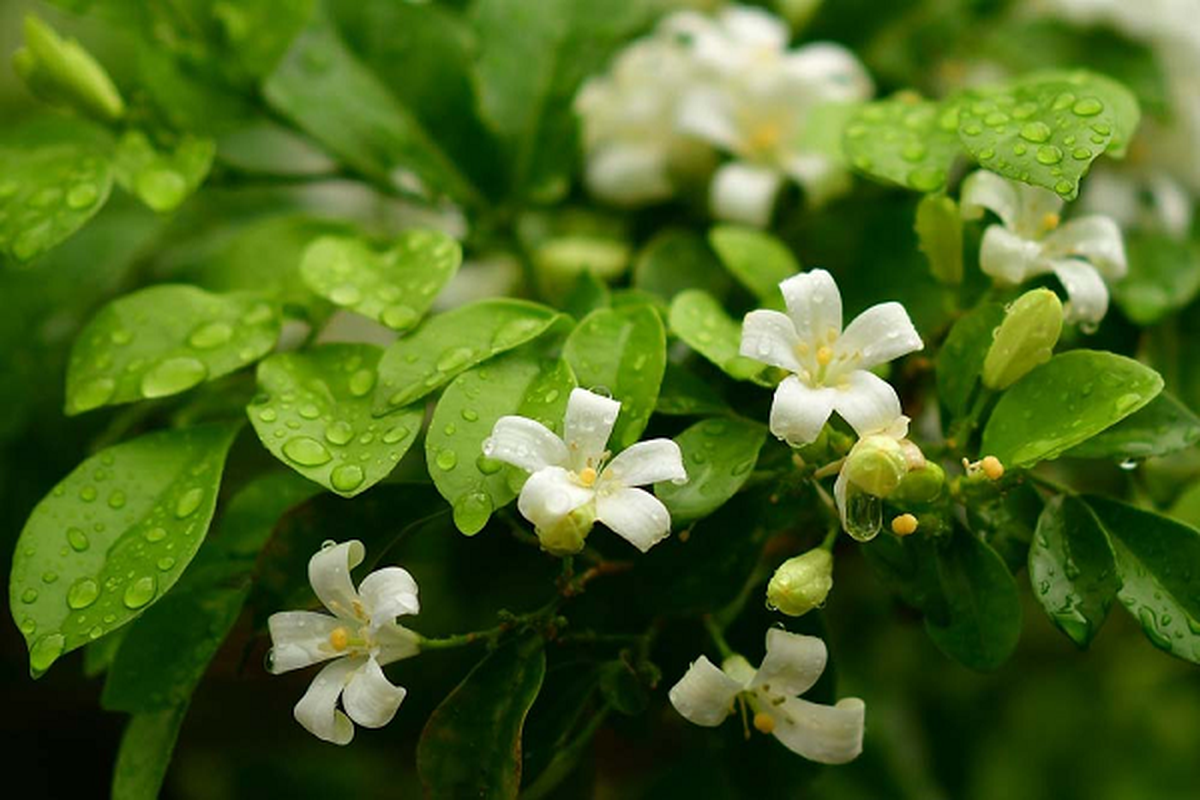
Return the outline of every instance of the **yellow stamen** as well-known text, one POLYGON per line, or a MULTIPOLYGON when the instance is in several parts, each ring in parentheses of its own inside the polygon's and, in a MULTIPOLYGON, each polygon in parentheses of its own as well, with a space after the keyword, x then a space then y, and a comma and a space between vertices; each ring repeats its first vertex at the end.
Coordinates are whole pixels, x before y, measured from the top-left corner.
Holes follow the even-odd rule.
POLYGON ((891 525, 892 531, 899 536, 906 536, 910 535, 916 531, 918 527, 918 520, 914 515, 906 513, 893 518, 891 525))
POLYGON ((346 650, 349 645, 349 641, 350 637, 349 632, 345 627, 337 627, 329 634, 329 642, 335 651, 340 652, 346 650))
POLYGON ((1061 218, 1058 213, 1048 212, 1043 217, 1041 222, 1042 226, 1045 231, 1051 231, 1057 228, 1061 222, 1061 218))
POLYGON ((775 728, 775 721, 773 717, 765 712, 760 711, 755 714, 753 718, 753 725, 755 729, 764 734, 769 734, 773 732, 775 728))
POLYGON ((592 486, 595 482, 597 478, 597 471, 591 467, 586 467, 578 473, 578 477, 581 484, 586 487, 592 486))
POLYGON ((827 346, 822 346, 817 350, 816 357, 818 363, 822 366, 826 366, 833 360, 833 350, 827 346))
POLYGON ((763 123, 755 128, 750 134, 747 139, 748 148, 754 152, 761 153, 773 149, 779 142, 782 136, 782 129, 777 123, 763 123))
POLYGON ((981 460, 979 464, 986 476, 993 481, 999 480, 1003 476, 1005 469, 1001 461, 996 457, 992 455, 988 455, 981 460))

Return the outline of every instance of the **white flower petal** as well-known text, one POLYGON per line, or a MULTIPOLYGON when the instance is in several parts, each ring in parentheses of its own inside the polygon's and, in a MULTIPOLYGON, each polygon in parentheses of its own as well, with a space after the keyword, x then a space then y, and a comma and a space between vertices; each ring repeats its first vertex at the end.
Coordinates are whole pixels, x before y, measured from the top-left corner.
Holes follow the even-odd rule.
POLYGON ((923 348, 923 343, 904 307, 898 302, 886 302, 868 308, 848 325, 834 346, 834 366, 842 357, 858 368, 867 368, 889 362, 903 355, 923 348))
POLYGON ((859 698, 845 698, 833 706, 820 705, 798 698, 789 698, 780 706, 764 705, 775 721, 774 736, 788 749, 810 760, 826 764, 842 764, 851 761, 861 753, 865 719, 865 705, 859 698))
POLYGON ((1042 234, 1053 227, 1047 223, 1053 219, 1056 223, 1064 204, 1062 198, 1048 189, 1023 183, 1016 183, 1019 212, 1014 232, 1029 239, 1040 238, 1042 234))
POLYGON ((779 284, 798 338, 813 348, 833 343, 842 330, 842 304, 839 290, 832 276, 825 270, 815 269, 789 278, 779 284))
POLYGON ((268 620, 268 628, 272 642, 270 661, 270 671, 275 675, 308 666, 341 655, 330 644, 330 634, 344 623, 340 620, 325 614, 306 611, 273 613, 268 620))
POLYGON ((664 148, 645 144, 615 141, 588 152, 586 178, 589 190, 598 197, 613 204, 624 206, 634 206, 666 199, 673 193, 673 187, 667 172, 667 160, 664 148))
POLYGON ((842 468, 839 472, 835 481, 834 490, 834 498, 843 530, 847 529, 847 494, 849 481, 846 475, 846 471, 842 468))
POLYGON ((1072 259, 1051 261, 1052 269, 1066 290, 1069 300, 1064 306, 1064 319, 1070 323, 1080 322, 1093 325, 1102 320, 1107 311, 1109 300, 1109 293, 1104 281, 1096 269, 1086 262, 1072 259))
POLYGON ((581 486, 568 471, 560 467, 548 467, 535 473, 525 482, 518 499, 518 508, 521 514, 539 529, 550 529, 577 508, 592 500, 595 494, 592 489, 581 486))
POLYGON ((743 685, 731 678, 702 655, 692 663, 686 673, 669 691, 669 698, 673 706, 684 718, 697 725, 711 727, 719 726, 733 710, 733 701, 737 694, 744 689, 743 685))
POLYGON ((1046 256, 1053 259, 1075 257, 1088 261, 1104 276, 1110 279, 1122 278, 1127 272, 1127 261, 1120 227, 1111 219, 1104 216, 1087 216, 1074 219, 1064 224, 1045 239, 1044 246, 1046 256))
POLYGON ((732 5, 722 9, 718 17, 719 22, 724 31, 733 41, 742 46, 769 51, 780 51, 787 45, 790 34, 788 27, 780 18, 762 9, 748 6, 732 5))
POLYGON ((352 540, 323 548, 310 558, 308 571, 310 582, 317 596, 329 611, 342 619, 355 620, 354 604, 359 599, 350 577, 351 570, 362 562, 365 556, 365 548, 359 540, 352 540))
POLYGON ((1148 178, 1147 184, 1152 200, 1152 205, 1158 222, 1165 231, 1176 238, 1186 237, 1192 223, 1194 205, 1190 195, 1184 186, 1168 174, 1156 173, 1148 178))
POLYGON ((885 380, 866 370, 857 370, 846 377, 836 390, 832 400, 834 410, 861 436, 884 432, 893 425, 902 414, 899 399, 893 387, 885 380))
POLYGON ((364 665, 352 674, 345 688, 342 699, 346 714, 357 724, 370 728, 379 728, 390 722, 406 695, 406 689, 391 685, 375 658, 369 658, 364 665))
POLYGON ((845 102, 865 99, 870 96, 873 90, 872 82, 863 65, 853 53, 841 45, 828 42, 817 42, 800 48, 786 55, 783 61, 782 69, 795 80, 803 83, 808 87, 811 100, 815 102, 845 102))
POLYGON ((811 388, 795 376, 789 376, 780 383, 775 392, 770 414, 770 430, 778 438, 797 448, 816 440, 833 410, 835 396, 839 390, 827 387, 811 388))
POLYGON ((589 467, 596 468, 605 452, 622 403, 579 387, 571 391, 565 415, 564 438, 568 454, 566 463, 576 471, 589 467))
POLYGON ((387 622, 374 631, 374 639, 375 647, 373 651, 375 657, 380 664, 384 665, 414 656, 418 654, 420 637, 414 632, 394 622, 387 622))
POLYGON ((851 183, 849 173, 835 160, 824 155, 812 153, 788 154, 781 159, 781 166, 785 173, 804 189, 805 201, 809 207, 819 208, 831 199, 847 190, 851 183))
POLYGON ((805 693, 817 682, 826 667, 827 659, 827 649, 825 643, 817 637, 796 634, 777 628, 770 628, 766 635, 766 655, 750 686, 751 689, 761 689, 773 695, 792 697, 805 693))
POLYGON ((1015 228, 1020 212, 1020 200, 1015 185, 994 173, 984 170, 979 170, 966 177, 963 182, 960 192, 960 212, 964 219, 973 220, 981 218, 985 210, 989 210, 996 214, 1007 228, 1015 228))
POLYGON ((759 309, 746 314, 743 321, 740 354, 749 358, 796 373, 804 369, 796 356, 796 347, 800 342, 794 325, 788 315, 775 311, 759 309))
POLYGON ((562 439, 536 420, 518 416, 504 416, 496 421, 491 435, 483 444, 483 454, 487 457, 508 463, 530 472, 535 472, 549 466, 562 466, 568 461, 568 450, 562 439))
POLYGON ((341 658, 327 665, 316 675, 309 688, 294 708, 294 718, 307 730, 323 740, 342 745, 348 744, 353 737, 354 727, 349 718, 337 708, 337 701, 350 678, 367 660, 361 658, 341 658))
POLYGON ((597 495, 596 518, 612 530, 644 553, 670 534, 671 521, 669 512, 660 500, 644 490, 632 488, 622 488, 615 491, 607 491, 597 495))
POLYGON ((782 177, 778 171, 767 167, 734 161, 721 166, 713 176, 710 191, 710 202, 713 215, 719 219, 747 224, 756 227, 764 227, 769 223, 777 194, 782 183, 782 177))
POLYGON ((359 587, 359 596, 373 628, 377 628, 401 615, 414 615, 420 612, 417 583, 408 571, 402 568, 393 566, 376 570, 364 578, 359 587))
POLYGON ((735 118, 732 100, 728 93, 711 86, 697 86, 686 92, 681 99, 676 114, 676 126, 680 132, 692 136, 728 151, 741 150, 742 134, 735 118))
POLYGON ((687 474, 683 465, 681 449, 674 441, 667 439, 655 439, 636 443, 620 453, 607 465, 601 477, 601 481, 612 481, 626 487, 639 486, 669 480, 675 483, 683 483, 687 481, 687 474))
POLYGON ((1044 271, 1042 255, 1042 246, 1040 242, 1024 238, 999 225, 992 225, 986 229, 981 246, 980 265, 983 272, 1006 283, 1019 284, 1031 276, 1044 271))

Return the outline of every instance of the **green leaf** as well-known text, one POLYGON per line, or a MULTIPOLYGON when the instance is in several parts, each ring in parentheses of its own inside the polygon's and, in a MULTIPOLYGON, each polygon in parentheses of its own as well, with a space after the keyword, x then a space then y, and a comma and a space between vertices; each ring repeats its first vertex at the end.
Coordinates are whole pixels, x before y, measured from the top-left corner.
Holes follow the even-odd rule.
POLYGON ((205 537, 214 509, 226 455, 239 426, 222 424, 152 433, 102 451, 81 463, 35 507, 18 539, 10 583, 10 606, 30 649, 31 672, 36 676, 46 671, 57 658, 126 624, 158 599, 177 581, 205 537))
POLYGON ((240 0, 236 3, 221 2, 205 2, 219 26, 219 37, 221 44, 230 50, 241 68, 249 75, 259 77, 270 73, 287 51, 292 42, 312 17, 315 0, 240 0))
POLYGON ((947 618, 944 624, 926 616, 925 627, 934 643, 947 655, 971 669, 989 671, 1000 667, 1014 651, 1021 633, 1021 605, 1016 583, 999 555, 983 541, 963 529, 958 529, 951 539, 936 550, 938 577, 946 604, 947 618))
POLYGON ((67 375, 66 412, 71 416, 103 406, 174 395, 247 366, 269 353, 279 336, 281 322, 278 308, 251 293, 216 295, 188 285, 156 285, 124 296, 103 307, 80 333, 73 346, 67 375))
POLYGON ((411 115, 341 41, 321 12, 317 13, 312 24, 299 35, 274 72, 267 79, 261 91, 272 107, 304 130, 350 167, 388 186, 395 186, 425 195, 447 194, 462 198, 474 191, 411 115))
POLYGON ((766 427, 750 420, 717 418, 697 422, 674 439, 682 451, 688 482, 678 485, 668 482, 655 484, 655 493, 667 507, 675 521, 701 518, 713 512, 737 493, 749 477, 757 461, 759 452, 766 440, 766 427))
POLYGON ((474 28, 480 45, 477 67, 482 112, 500 136, 510 158, 510 182, 516 195, 550 200, 565 193, 577 151, 577 122, 571 104, 583 79, 601 70, 611 53, 652 21, 663 5, 655 0, 614 0, 600 4, 587 0, 547 0, 533 5, 522 0, 480 0, 472 5, 474 28))
POLYGON ((479 662, 459 685, 434 711, 423 730, 417 751, 417 767, 428 798, 517 798, 521 778, 521 737, 525 718, 541 687, 546 667, 544 644, 540 636, 528 633, 501 646, 479 662))
POLYGON ((1182 450, 1200 441, 1200 419, 1172 395, 1163 392, 1140 410, 1100 433, 1067 451, 1064 455, 1079 458, 1111 458, 1119 460, 1140 459, 1164 455, 1182 450))
POLYGON ((845 129, 843 147, 850 163, 855 169, 877 180, 894 183, 921 192, 935 192, 945 187, 950 168, 963 148, 956 134, 958 123, 958 109, 956 100, 940 103, 923 99, 908 90, 886 99, 863 105, 854 115, 845 129))
POLYGON ((656 235, 641 251, 634 267, 633 285, 638 289, 654 294, 669 302, 678 294, 688 289, 702 289, 716 296, 725 295, 730 285, 729 278, 704 240, 692 231, 677 229, 668 229, 656 235))
POLYGON ((994 331, 1003 322, 1005 315, 1004 306, 998 303, 986 303, 970 311, 955 322, 937 356, 936 373, 938 397, 954 417, 962 417, 968 413, 973 393, 978 382, 987 353, 992 344, 994 331))
POLYGON ((13 129, 0 139, 0 253, 20 263, 28 262, 57 245, 80 228, 104 206, 110 194, 113 177, 108 152, 110 146, 106 132, 78 120, 40 119, 13 129))
POLYGON ((112 800, 153 800, 159 796, 187 709, 187 704, 159 711, 134 715, 129 721, 122 736, 114 772, 111 793, 112 800))
POLYGON ((738 380, 752 380, 763 385, 767 385, 759 376, 765 369, 763 365, 740 354, 741 326, 730 317, 718 300, 704 291, 695 289, 682 292, 675 297, 669 311, 670 330, 690 347, 730 376, 738 380))
POLYGON ((304 351, 276 354, 259 364, 256 377, 263 393, 247 407, 247 413, 261 442, 275 457, 305 477, 345 497, 353 497, 370 488, 391 473, 418 436, 423 419, 423 408, 412 408, 383 420, 372 417, 372 394, 382 350, 374 346, 362 344, 331 344, 304 351))
POLYGON ((1129 358, 1102 351, 1076 350, 1060 354, 1035 368, 1006 391, 993 411, 983 435, 982 453, 996 456, 1007 467, 1027 467, 1043 460, 1055 459, 1069 449, 1113 425, 1148 404, 1162 389, 1163 379, 1153 370, 1129 358))
POLYGON ((1156 647, 1194 663, 1200 663, 1200 530, 1172 519, 1113 500, 1090 496, 1085 499, 1110 538, 1116 558, 1116 569, 1122 583, 1118 596, 1124 606, 1140 623, 1145 634, 1156 647))
POLYGON ((213 139, 185 134, 176 141, 164 144, 153 141, 143 130, 130 129, 119 140, 114 156, 115 176, 122 187, 139 198, 143 203, 156 212, 163 213, 175 210, 199 188, 209 173, 216 151, 216 144, 213 139))
POLYGON ((910 606, 922 612, 928 620, 927 624, 944 624, 950 619, 938 572, 938 561, 934 551, 935 545, 931 537, 920 535, 901 537, 885 532, 860 548, 860 552, 883 584, 910 606))
POLYGON ((610 441, 615 451, 623 449, 637 442, 648 423, 656 404, 666 364, 666 333, 660 317, 651 307, 642 305, 595 311, 579 323, 566 340, 562 355, 573 369, 579 386, 593 391, 607 390, 613 398, 622 404, 610 441))
POLYGON ((457 271, 461 263, 462 253, 458 243, 445 234, 434 230, 415 229, 403 232, 389 248, 379 251, 358 238, 326 236, 314 241, 305 251, 300 268, 304 280, 313 291, 336 304, 378 321, 395 330, 404 331, 416 325, 432 304, 436 296, 457 271))
POLYGON ((731 411, 713 386, 686 368, 669 361, 667 364, 655 409, 656 413, 678 416, 725 415, 731 411))
POLYGON ((550 308, 526 301, 496 298, 460 307, 426 320, 413 333, 388 346, 379 364, 379 385, 375 392, 374 414, 383 415, 410 404, 439 388, 467 369, 540 336, 562 317, 550 308))
POLYGON ((919 249, 926 257, 932 274, 941 283, 952 285, 961 284, 963 277, 963 223, 958 205, 953 199, 939 194, 930 194, 923 197, 917 207, 915 223, 919 249))
POLYGON ((1129 273, 1113 285, 1114 299, 1124 314, 1139 326, 1149 326, 1161 320, 1164 316, 1187 306, 1200 293, 1200 244, 1195 241, 1181 241, 1169 235, 1133 232, 1125 233, 1125 245, 1128 255, 1129 273))
POLYGON ((283 514, 319 492, 314 484, 288 471, 269 472, 246 486, 229 502, 213 535, 207 538, 191 565, 172 591, 124 630, 124 639, 108 671, 101 703, 108 709, 141 714, 185 707, 240 614, 251 587, 250 581, 259 555, 283 514))
POLYGON ((516 498, 515 481, 517 486, 524 473, 482 456, 483 441, 490 436, 496 421, 502 416, 517 415, 534 419, 561 435, 567 400, 576 383, 567 362, 543 358, 521 349, 459 375, 444 391, 435 410, 426 440, 426 451, 429 473, 442 496, 452 504, 455 524, 466 536, 478 533, 486 524, 492 513, 516 498))
POLYGON ((1086 647, 1098 632, 1121 585, 1114 562, 1113 548, 1088 506, 1076 497, 1066 496, 1050 499, 1040 517, 1035 536, 1028 553, 1030 580, 1038 600, 1056 626, 1080 647, 1086 647))
POLYGON ((1140 118, 1137 100, 1124 86, 1106 77, 1084 71, 1071 72, 1051 71, 1025 76, 1000 89, 983 91, 964 98, 959 107, 959 132, 964 148, 985 168, 1006 177, 1053 190, 1068 201, 1076 198, 1079 182, 1095 158, 1105 152, 1121 156, 1140 118))
POLYGON ((766 305, 773 308, 783 308, 782 297, 778 288, 780 283, 798 273, 802 268, 789 248, 775 236, 753 228, 734 225, 719 225, 709 230, 708 240, 726 268, 738 282, 766 305))
POLYGON ((125 112, 125 103, 108 74, 96 59, 75 40, 61 38, 49 25, 30 13, 24 21, 25 46, 13 54, 13 67, 34 93, 51 103, 77 109, 103 123, 117 122, 125 112))

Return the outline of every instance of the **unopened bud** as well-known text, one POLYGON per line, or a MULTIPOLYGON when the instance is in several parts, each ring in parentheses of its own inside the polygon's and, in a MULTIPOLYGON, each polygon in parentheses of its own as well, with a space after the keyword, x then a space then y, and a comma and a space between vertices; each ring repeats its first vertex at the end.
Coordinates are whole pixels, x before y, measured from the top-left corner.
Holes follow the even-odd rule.
POLYGON ((13 60, 14 69, 34 93, 49 102, 72 107, 103 122, 115 122, 125 113, 124 101, 104 68, 75 40, 62 38, 47 24, 35 16, 28 15, 24 23, 25 46, 14 53, 13 60))
POLYGON ((983 384, 991 389, 998 390, 1006 388, 1017 381, 1035 367, 1050 359, 1061 332, 1063 320, 1063 306, 1056 294, 1049 289, 1042 288, 1032 290, 1024 294, 1009 306, 1004 320, 996 330, 993 342, 985 357, 982 374, 983 384))
POLYGON ((980 460, 980 467, 987 478, 993 481, 998 480, 1003 476, 1005 469, 1001 461, 995 456, 989 455, 980 460))
POLYGON ((945 473, 941 466, 934 462, 927 461, 921 468, 910 470, 904 477, 898 487, 891 495, 891 499, 901 503, 917 504, 931 502, 941 493, 945 480, 945 473))
POLYGON ((776 571, 768 584, 767 599, 769 606, 789 616, 800 616, 823 604, 832 586, 833 559, 831 553, 823 548, 818 548, 785 561, 776 571))
POLYGON ((540 527, 535 531, 543 549, 554 556, 564 556, 577 554, 583 549, 584 543, 594 524, 596 513, 594 502, 589 502, 572 511, 552 526, 544 528, 540 527))
POLYGON ((894 438, 884 435, 871 435, 861 439, 850 452, 843 467, 843 472, 847 480, 862 490, 876 497, 886 498, 897 488, 909 469, 908 453, 903 445, 894 438))

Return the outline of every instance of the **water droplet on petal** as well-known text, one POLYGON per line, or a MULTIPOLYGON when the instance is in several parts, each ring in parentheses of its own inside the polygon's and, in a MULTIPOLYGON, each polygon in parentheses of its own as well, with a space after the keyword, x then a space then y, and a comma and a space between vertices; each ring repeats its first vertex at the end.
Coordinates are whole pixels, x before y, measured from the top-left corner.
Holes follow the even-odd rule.
POLYGON ((157 579, 151 575, 146 575, 136 579, 126 587, 123 597, 123 604, 130 609, 136 609, 146 606, 153 598, 157 589, 157 579))
POLYGON ((331 460, 332 456, 326 447, 316 440, 306 436, 297 436, 287 441, 282 448, 285 456, 296 463, 305 466, 318 466, 326 463, 331 460))
POLYGON ((331 476, 331 485, 337 490, 343 492, 353 491, 362 484, 365 476, 363 471, 359 466, 351 464, 343 464, 333 470, 331 476))
POLYGON ((73 583, 67 594, 67 602, 69 607, 76 610, 87 608, 94 603, 100 594, 100 587, 96 580, 89 578, 81 578, 73 583))

